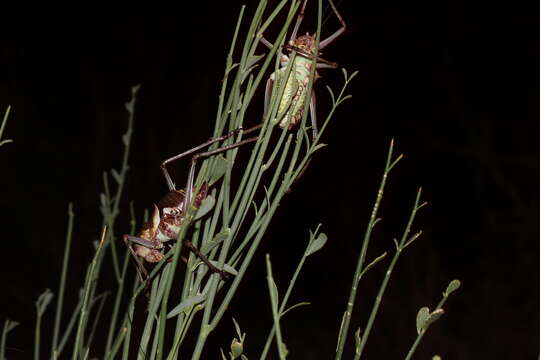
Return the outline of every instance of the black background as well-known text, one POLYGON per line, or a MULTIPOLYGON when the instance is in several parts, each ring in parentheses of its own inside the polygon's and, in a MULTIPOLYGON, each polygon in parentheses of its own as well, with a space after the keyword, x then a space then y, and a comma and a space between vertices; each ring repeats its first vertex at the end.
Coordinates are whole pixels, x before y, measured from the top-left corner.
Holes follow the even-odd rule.
MULTIPOLYGON (((284 337, 292 358, 331 359, 356 259, 378 185, 390 139, 396 138, 396 150, 406 157, 391 175, 369 257, 393 249, 392 237, 400 236, 418 186, 423 186, 423 199, 431 204, 420 212, 415 230, 422 229, 425 234, 403 254, 385 296, 367 348, 367 358, 402 358, 415 338, 415 315, 420 306, 434 306, 450 280, 458 277, 464 285, 446 304, 447 314, 429 330, 416 356, 424 360, 437 353, 445 359, 472 358, 533 358, 540 353, 538 299, 539 202, 540 164, 537 123, 540 113, 540 41, 532 35, 540 19, 530 10, 461 1, 417 2, 364 2, 344 1, 337 4, 348 25, 347 33, 326 49, 323 57, 359 74, 348 91, 354 96, 340 108, 322 141, 330 145, 319 153, 297 187, 285 198, 243 285, 207 348, 205 358, 218 358, 217 346, 227 348, 234 334, 230 316, 234 316, 248 334, 246 352, 250 358, 257 355, 271 322, 263 256, 268 251, 272 256, 277 284, 283 292, 308 238, 308 231, 321 222, 329 238, 327 246, 309 260, 292 299, 312 302, 312 306, 294 311, 284 319, 284 337)), ((77 216, 66 306, 72 306, 101 225, 98 204, 103 171, 120 165, 126 117, 123 104, 129 97, 131 85, 140 84, 126 197, 134 202, 138 216, 167 190, 158 168, 160 160, 205 141, 211 134, 224 62, 240 6, 237 2, 194 2, 190 8, 133 5, 115 11, 107 7, 75 8, 47 4, 10 7, 2 12, 0 87, 1 112, 10 103, 13 109, 4 135, 16 141, 0 149, 1 178, 2 244, 0 321, 7 317, 23 323, 8 337, 9 358, 30 358, 32 349, 36 297, 47 287, 56 289, 61 266, 68 203, 72 201, 77 216)), ((372 271, 362 283, 352 326, 363 326, 389 260, 372 271)), ((325 84, 335 88, 342 83, 341 71, 325 70, 317 86, 320 117, 329 109, 325 84)), ((309 6, 303 31, 314 31, 315 5, 309 6)), ((340 25, 331 15, 324 26, 325 36, 340 25)), ((174 177, 184 180, 188 164, 177 164, 174 177)), ((127 210, 116 231, 128 232, 127 210)), ((256 8, 253 0, 248 3, 248 15, 256 8)))

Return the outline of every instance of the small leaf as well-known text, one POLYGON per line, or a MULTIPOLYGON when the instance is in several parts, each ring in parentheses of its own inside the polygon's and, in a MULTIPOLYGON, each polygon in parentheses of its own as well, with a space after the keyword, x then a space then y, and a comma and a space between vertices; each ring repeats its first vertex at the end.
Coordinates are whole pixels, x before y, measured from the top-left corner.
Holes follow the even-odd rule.
POLYGON ((221 356, 222 356, 222 360, 227 360, 226 356, 225 355, 222 348, 220 348, 221 356))
POLYGON ((239 63, 235 63, 227 69, 226 70, 224 77, 224 79, 228 77, 229 73, 234 69, 239 66, 239 63))
POLYGON ((357 282, 359 282, 364 275, 375 265, 379 262, 384 259, 387 254, 385 251, 383 254, 376 258, 363 269, 358 277, 357 282))
POLYGON ((216 201, 214 196, 210 195, 208 195, 202 202, 193 220, 197 220, 201 218, 210 212, 214 206, 216 201))
POLYGON ((318 144, 313 148, 312 153, 320 149, 321 148, 328 146, 326 145, 328 144, 321 143, 319 144, 318 144))
POLYGON ((112 169, 111 172, 113 176, 113 177, 117 182, 118 183, 120 184, 122 179, 121 175, 118 173, 116 169, 112 169))
POLYGON ((240 339, 241 341, 243 337, 243 335, 241 331, 240 327, 236 320, 235 320, 233 316, 232 320, 234 324, 235 329, 237 334, 240 339))
POLYGON ((6 319, 5 321, 4 328, 4 334, 6 334, 12 330, 21 323, 18 322, 9 320, 10 319, 6 319))
POLYGON ((325 244, 327 240, 327 238, 326 234, 322 233, 320 233, 318 237, 309 243, 308 247, 306 250, 306 257, 309 256, 314 253, 321 249, 325 244))
POLYGON ((396 238, 393 238, 394 243, 396 248, 396 251, 400 251, 401 249, 401 248, 396 238))
POLYGON ((200 250, 202 254, 207 255, 213 249, 229 237, 231 232, 229 227, 221 232, 215 235, 213 239, 207 242, 202 246, 200 250))
POLYGON ((201 295, 196 295, 194 296, 189 298, 183 301, 171 310, 167 315, 167 319, 169 319, 177 315, 181 312, 195 305, 200 303, 205 300, 205 296, 201 295))
POLYGON ((418 311, 416 319, 416 326, 418 334, 421 334, 424 330, 424 326, 430 314, 429 313, 429 308, 427 307, 423 307, 418 311))
POLYGON ((455 279, 451 281, 446 290, 444 294, 445 297, 449 296, 452 292, 456 291, 461 285, 460 281, 456 279, 455 279))
POLYGON ((129 144, 130 138, 129 133, 128 135, 127 133, 122 135, 122 141, 125 146, 128 146, 129 144))
MULTIPOLYGON (((234 276, 236 276, 238 275, 238 271, 234 268, 231 266, 227 264, 224 264, 223 266, 223 270, 228 273, 234 276)), ((211 264, 217 267, 218 267, 219 263, 218 261, 210 260, 209 260, 211 264)))
POLYGON ((300 302, 286 309, 281 313, 280 317, 285 315, 287 313, 296 308, 303 306, 310 305, 310 303, 308 302, 300 302))
POLYGON ((326 86, 327 89, 330 94, 332 101, 333 105, 335 105, 335 98, 334 94, 332 90, 329 86, 326 86))
POLYGON ((107 205, 106 197, 104 193, 100 193, 99 198, 100 196, 100 200, 101 206, 105 208, 107 205))
POLYGON ((229 164, 229 163, 225 157, 221 155, 215 157, 215 161, 214 166, 211 173, 210 174, 209 178, 210 178, 208 185, 211 186, 215 183, 224 175, 228 168, 229 164))
POLYGON ((355 348, 356 354, 357 354, 361 353, 360 352, 361 336, 360 335, 361 331, 360 326, 354 334, 355 340, 355 344, 356 350, 355 348))
POLYGON ((131 87, 131 91, 132 97, 135 97, 141 86, 140 84, 137 84, 131 87))
POLYGON ((280 347, 281 347, 281 352, 284 356, 286 358, 288 354, 288 350, 286 344, 282 342, 280 347))
POLYGON ((270 302, 273 304, 276 304, 277 307, 278 301, 278 291, 277 286, 274 281, 273 278, 268 277, 269 292, 270 294, 271 299, 274 299, 270 302))
POLYGON ((125 109, 130 113, 133 113, 134 105, 132 101, 131 102, 127 102, 123 105, 125 105, 125 109))
POLYGON ((249 56, 246 62, 246 68, 250 68, 251 67, 257 62, 264 57, 264 54, 260 54, 262 55, 255 55, 249 56))
MULTIPOLYGON (((341 321, 340 328, 338 335, 337 343, 339 347, 340 342, 341 344, 341 339, 343 335, 345 324, 346 319, 349 318, 350 320, 350 313, 347 311, 346 310, 343 314, 341 321)), ((336 348, 336 353, 338 349, 339 348, 336 348)))
POLYGON ((38 316, 42 316, 52 299, 53 299, 54 295, 50 290, 51 289, 46 289, 38 298, 37 302, 36 300, 36 305, 38 316))
POLYGON ((425 331, 430 325, 436 321, 444 314, 444 310, 441 308, 439 308, 430 313, 424 324, 423 330, 425 331))
POLYGON ((345 101, 352 98, 352 95, 347 95, 345 96, 339 100, 338 105, 339 105, 345 101))
POLYGON ((424 307, 419 310, 417 316, 416 325, 418 334, 425 332, 429 326, 440 318, 444 314, 444 310, 440 308, 435 310, 431 314, 428 307, 424 307))

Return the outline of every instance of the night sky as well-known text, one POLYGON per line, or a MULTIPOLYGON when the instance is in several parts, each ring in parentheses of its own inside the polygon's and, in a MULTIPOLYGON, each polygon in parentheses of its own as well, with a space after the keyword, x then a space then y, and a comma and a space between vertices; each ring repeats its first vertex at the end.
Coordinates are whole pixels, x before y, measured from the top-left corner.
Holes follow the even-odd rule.
MULTIPOLYGON (((451 279, 461 279, 462 287, 448 300, 443 318, 430 328, 416 354, 422 360, 439 353, 443 359, 485 358, 534 358, 540 354, 539 271, 536 262, 540 248, 540 152, 538 122, 540 115, 540 40, 532 35, 540 19, 535 11, 460 1, 428 2, 337 2, 337 6, 348 25, 346 33, 324 51, 324 57, 357 74, 348 91, 354 97, 340 107, 322 141, 329 145, 315 156, 307 172, 283 201, 242 286, 206 349, 206 359, 218 358, 218 347, 228 348, 234 333, 230 316, 234 316, 248 335, 245 350, 250 359, 259 353, 271 321, 263 254, 271 253, 277 285, 283 292, 308 239, 308 231, 320 223, 329 240, 325 248, 308 260, 291 302, 310 301, 313 305, 293 311, 284 320, 284 338, 293 359, 332 359, 335 342, 362 239, 382 173, 389 141, 394 137, 397 151, 405 156, 390 177, 368 258, 393 250, 393 237, 400 237, 419 185, 429 206, 420 211, 414 230, 423 230, 423 236, 403 252, 385 296, 365 354, 368 359, 403 358, 416 336, 415 315, 421 306, 433 308, 451 279)), ((77 216, 65 306, 73 306, 87 265, 93 256, 92 241, 99 237, 101 222, 99 207, 103 171, 119 167, 127 115, 123 108, 133 85, 140 84, 123 212, 116 229, 120 234, 129 232, 128 203, 132 200, 138 217, 168 190, 158 167, 161 160, 197 145, 211 136, 226 55, 242 2, 192 2, 191 9, 130 5, 120 11, 102 7, 71 9, 47 3, 3 8, 0 43, 0 112, 13 106, 4 136, 15 141, 0 148, 2 232, 2 258, 0 270, 4 284, 1 298, 0 322, 7 318, 22 322, 8 337, 8 358, 31 358, 35 317, 34 301, 45 288, 57 289, 70 201, 77 216)), ((390 259, 386 259, 362 280, 352 325, 365 327, 367 315, 390 259)), ((323 70, 316 85, 319 117, 329 110, 330 100, 325 85, 337 89, 342 83, 341 71, 323 70)), ((301 31, 314 32, 316 13, 313 0, 301 31)), ((187 162, 173 165, 173 176, 182 184, 188 171, 187 162)), ((340 27, 328 8, 323 37, 340 27)), ((248 1, 248 15, 255 9, 256 1, 248 1)), ((103 273, 103 287, 114 282, 103 273)), ((51 323, 54 305, 45 321, 51 323)))

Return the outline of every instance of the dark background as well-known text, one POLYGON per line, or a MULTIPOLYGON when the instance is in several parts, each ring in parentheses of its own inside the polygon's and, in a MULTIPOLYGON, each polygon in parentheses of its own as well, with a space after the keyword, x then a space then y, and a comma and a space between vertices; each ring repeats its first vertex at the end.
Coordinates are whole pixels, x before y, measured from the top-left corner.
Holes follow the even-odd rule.
MULTIPOLYGON (((538 139, 540 40, 532 36, 539 20, 534 11, 461 1, 421 2, 364 2, 344 1, 337 4, 349 27, 345 35, 326 49, 323 57, 359 74, 349 89, 354 98, 341 106, 322 141, 330 145, 319 153, 294 191, 285 198, 244 283, 207 350, 206 358, 218 358, 217 345, 226 348, 234 335, 230 316, 234 316, 248 334, 246 354, 255 357, 271 323, 263 255, 271 252, 278 287, 284 290, 308 238, 308 231, 321 221, 329 239, 327 246, 309 260, 291 301, 312 301, 312 306, 294 311, 284 319, 284 336, 292 358, 327 359, 333 356, 338 329, 364 231, 379 182, 389 141, 395 136, 397 152, 403 152, 406 158, 391 175, 369 257, 393 248, 392 237, 400 236, 418 186, 423 186, 423 199, 431 204, 420 212, 415 230, 423 229, 424 235, 403 254, 387 292, 367 348, 367 358, 402 358, 415 338, 415 315, 420 306, 435 306, 448 282, 457 277, 464 285, 446 304, 447 314, 429 330, 416 355, 423 360, 437 353, 445 359, 480 358, 533 358, 540 354, 538 298, 539 205, 540 163, 538 139)), ((98 203, 103 171, 119 166, 126 120, 123 103, 129 99, 130 86, 140 84, 129 173, 125 199, 133 200, 138 216, 167 190, 158 168, 159 161, 202 142, 211 135, 224 63, 240 4, 233 2, 194 2, 191 9, 130 5, 118 12, 105 7, 74 9, 48 4, 11 7, 2 11, 0 51, 0 112, 10 103, 13 109, 4 135, 16 141, 0 149, 1 177, 2 244, 0 270, 3 281, 0 321, 7 317, 23 323, 8 337, 9 358, 30 358, 32 349, 36 297, 47 287, 56 289, 61 266, 68 202, 74 202, 76 224, 67 299, 72 306, 101 225, 98 203)), ((389 260, 372 271, 363 281, 352 325, 365 327, 368 311, 389 260)), ((326 70, 317 86, 320 118, 329 109, 325 84, 336 88, 342 81, 341 71, 326 70)), ((315 8, 311 5, 302 32, 314 30, 315 8)), ((184 179, 188 168, 186 163, 176 165, 175 179, 184 179)), ((323 37, 340 25, 330 15, 323 37)), ((128 231, 127 217, 122 217, 117 228, 120 233, 128 231)), ((255 7, 254 0, 249 2, 248 15, 255 7)))

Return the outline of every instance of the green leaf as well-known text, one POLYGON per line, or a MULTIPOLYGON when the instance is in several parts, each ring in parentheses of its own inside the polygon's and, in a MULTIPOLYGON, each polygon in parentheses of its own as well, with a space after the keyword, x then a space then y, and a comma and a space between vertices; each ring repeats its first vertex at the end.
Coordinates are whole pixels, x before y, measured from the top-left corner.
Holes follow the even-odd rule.
POLYGON ((455 279, 451 281, 446 290, 444 294, 445 298, 446 297, 458 289, 461 285, 460 281, 456 279, 455 279))
POLYGON ((106 197, 107 196, 103 193, 100 193, 99 198, 100 198, 100 202, 102 207, 105 208, 107 204, 106 197))
POLYGON ((379 262, 384 259, 387 254, 385 251, 383 254, 376 258, 363 269, 358 277, 357 282, 359 282, 364 275, 375 265, 379 262))
POLYGON ((198 304, 204 301, 206 297, 202 295, 195 295, 181 302, 175 307, 167 314, 167 319, 169 319, 177 315, 181 312, 190 308, 197 304, 198 304))
POLYGON ((198 209, 196 214, 193 220, 197 220, 201 218, 210 212, 214 206, 216 201, 215 197, 211 195, 208 195, 202 202, 200 208, 198 209))
POLYGON ((4 331, 6 334, 12 330, 21 323, 18 322, 9 320, 10 319, 6 319, 4 327, 4 331))
POLYGON ((424 326, 430 314, 429 313, 429 308, 427 307, 423 307, 418 311, 416 319, 416 327, 418 334, 421 334, 424 330, 424 326))
MULTIPOLYGON (((228 273, 234 276, 236 276, 238 275, 238 271, 234 268, 231 266, 227 264, 224 264, 223 266, 223 270, 228 273)), ((211 264, 217 267, 218 267, 219 263, 218 261, 210 260, 209 260, 211 264)))
POLYGON ((322 148, 327 146, 328 145, 324 143, 320 143, 316 145, 311 152, 313 153, 318 150, 322 148))
MULTIPOLYGON (((339 329, 337 344, 340 344, 342 340, 341 340, 344 334, 343 333, 345 330, 345 323, 347 318, 350 318, 350 316, 348 316, 348 312, 346 310, 343 314, 340 325, 340 331, 339 329)), ((348 330, 348 327, 347 328, 348 330)))
POLYGON ((321 249, 325 244, 327 240, 327 238, 326 234, 322 233, 320 233, 318 237, 309 243, 308 247, 306 250, 306 257, 309 256, 314 253, 321 249))
POLYGON ((226 158, 222 155, 217 155, 219 156, 215 156, 215 159, 214 166, 211 173, 210 173, 208 186, 212 186, 215 183, 224 175, 228 168, 229 164, 229 163, 226 158))
POLYGON ((349 82, 351 80, 358 75, 359 71, 354 71, 350 76, 348 79, 349 82))
POLYGON ((231 232, 229 227, 221 232, 215 235, 213 239, 207 242, 202 246, 200 250, 202 254, 207 255, 213 249, 229 237, 231 232))
POLYGON ((125 146, 128 146, 130 141, 130 138, 129 134, 125 133, 127 134, 122 135, 122 141, 125 146))
POLYGON ((112 174, 114 179, 115 179, 117 183, 121 183, 122 178, 121 176, 116 169, 112 169, 111 172, 112 174))
POLYGON ((241 341, 242 339, 243 341, 243 335, 240 328, 239 324, 237 322, 233 316, 232 320, 234 324, 235 329, 237 334, 241 341))
POLYGON ((36 309, 37 307, 38 316, 42 316, 52 299, 53 299, 54 295, 50 290, 51 289, 46 289, 38 298, 36 302, 36 309))
POLYGON ((225 355, 222 348, 220 348, 221 356, 222 356, 222 360, 227 360, 226 356, 225 355))
POLYGON ((355 348, 356 354, 359 354, 360 352, 361 338, 360 333, 361 335, 361 331, 360 326, 354 334, 355 340, 355 348))
POLYGON ((259 55, 255 55, 249 56, 246 62, 246 68, 250 68, 251 67, 257 62, 265 56, 266 55, 263 54, 259 55))
POLYGON ((332 90, 329 86, 326 86, 327 89, 331 97, 333 105, 335 106, 336 102, 335 103, 335 98, 334 94, 332 90))
POLYGON ((277 286, 274 281, 273 278, 268 278, 269 290, 270 296, 272 300, 271 303, 276 305, 277 307, 278 301, 278 291, 277 286))
POLYGON ((418 334, 425 332, 429 326, 440 318, 444 313, 444 309, 437 309, 430 313, 428 307, 422 307, 419 311, 417 315, 416 324, 418 334))
POLYGON ((444 310, 441 308, 433 311, 426 320, 424 324, 424 330, 427 330, 428 327, 436 321, 444 314, 444 310))
POLYGON ((308 302, 300 302, 286 309, 281 313, 280 317, 284 316, 287 313, 294 309, 302 306, 306 306, 312 304, 308 302))
POLYGON ((282 353, 283 353, 285 358, 287 357, 288 353, 288 349, 285 343, 282 342, 280 345, 282 353))

